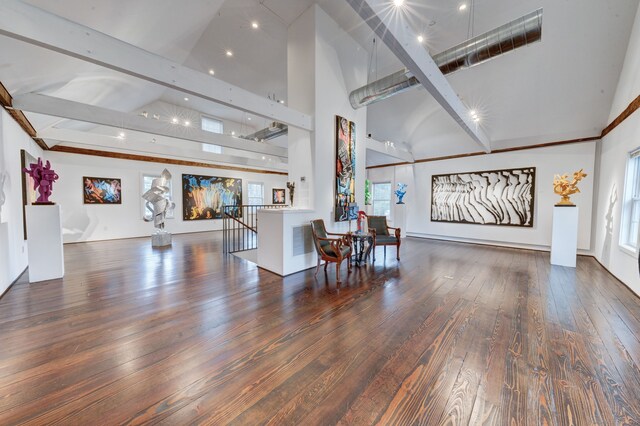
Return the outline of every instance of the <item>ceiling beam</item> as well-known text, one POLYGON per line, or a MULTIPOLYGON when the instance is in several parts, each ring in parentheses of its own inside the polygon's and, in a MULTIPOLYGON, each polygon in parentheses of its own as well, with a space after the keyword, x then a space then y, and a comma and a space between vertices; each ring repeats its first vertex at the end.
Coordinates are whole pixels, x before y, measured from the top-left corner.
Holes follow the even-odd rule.
POLYGON ((414 158, 411 152, 405 149, 393 146, 390 146, 390 144, 378 141, 372 138, 366 138, 366 149, 381 153, 391 157, 399 159, 405 162, 412 163, 414 162, 414 158))
POLYGON ((42 139, 37 137, 37 133, 33 126, 21 110, 13 108, 12 104, 13 102, 13 98, 3 84, 0 81, 0 104, 14 119, 20 126, 34 141, 39 146, 44 150, 50 149, 42 139))
POLYGON ((409 24, 410 5, 396 6, 389 0, 346 0, 347 2, 383 41, 404 65, 418 80, 434 98, 473 140, 487 153, 491 151, 489 138, 478 124, 474 122, 469 110, 462 102, 423 45, 416 41, 417 34, 412 31, 409 24))
POLYGON ((272 174, 276 175, 287 176, 288 173, 283 171, 265 170, 252 169, 243 167, 182 160, 181 159, 142 155, 110 151, 89 149, 58 145, 53 148, 49 151, 83 155, 96 156, 102 158, 113 158, 123 160, 138 161, 163 164, 169 164, 205 168, 240 171, 249 173, 272 174))
POLYGON ((13 98, 13 107, 24 111, 58 117, 112 127, 118 129, 123 129, 196 142, 219 145, 225 147, 281 157, 288 157, 287 149, 259 142, 251 141, 226 135, 202 131, 201 129, 168 123, 140 116, 67 100, 36 94, 25 94, 13 98))
POLYGON ((0 5, 0 34, 98 65, 198 97, 309 131, 314 130, 311 116, 287 107, 277 102, 230 84, 204 73, 185 67, 178 63, 77 23, 73 22, 21 1, 15 0, 1 0, 0 5))
POLYGON ((194 160, 247 166, 270 170, 287 171, 287 164, 273 158, 264 160, 231 155, 205 152, 201 149, 170 146, 164 145, 160 142, 154 143, 148 141, 148 137, 144 139, 145 135, 134 132, 127 133, 126 140, 121 140, 115 137, 97 133, 66 129, 50 128, 39 132, 39 136, 47 141, 49 147, 56 146, 60 143, 94 149, 114 149, 120 151, 139 154, 145 154, 169 156, 173 158, 182 158, 194 160))

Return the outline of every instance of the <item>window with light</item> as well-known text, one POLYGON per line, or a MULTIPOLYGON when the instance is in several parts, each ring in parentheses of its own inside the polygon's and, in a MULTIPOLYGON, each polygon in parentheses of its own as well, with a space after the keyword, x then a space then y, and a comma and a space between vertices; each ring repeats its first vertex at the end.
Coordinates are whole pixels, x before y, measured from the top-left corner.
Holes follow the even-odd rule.
MULTIPOLYGON (((223 134, 224 130, 223 121, 210 117, 205 116, 201 116, 201 128, 203 131, 220 134, 223 134)), ((205 152, 221 154, 222 152, 222 147, 218 145, 210 144, 202 144, 202 150, 205 152)))
POLYGON ((372 199, 373 211, 373 215, 380 216, 386 216, 388 219, 390 215, 391 201, 391 182, 385 182, 383 183, 373 183, 373 195, 372 199))
POLYGON ((264 205, 264 187, 263 183, 249 182, 248 185, 248 205, 264 205))
POLYGON ((621 225, 620 246, 635 253, 638 253, 638 247, 640 226, 640 148, 630 153, 627 165, 624 193, 624 200, 621 225))

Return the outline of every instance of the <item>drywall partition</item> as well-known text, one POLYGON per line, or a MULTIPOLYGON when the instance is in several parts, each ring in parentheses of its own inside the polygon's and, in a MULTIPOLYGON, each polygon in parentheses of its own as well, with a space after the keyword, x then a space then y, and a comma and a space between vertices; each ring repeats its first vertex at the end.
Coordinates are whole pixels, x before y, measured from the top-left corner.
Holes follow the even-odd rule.
MULTIPOLYGON (((550 147, 437 161, 368 170, 369 179, 373 182, 391 182, 393 190, 398 182, 409 184, 404 200, 407 208, 406 217, 407 234, 411 236, 454 240, 546 250, 550 248, 553 206, 560 198, 553 193, 552 183, 554 174, 571 173, 582 168, 591 175, 580 184, 581 193, 571 197, 580 207, 579 237, 578 248, 583 252, 589 252, 591 236, 591 219, 593 188, 593 173, 595 161, 595 141, 550 147), (452 173, 517 168, 536 167, 534 218, 534 226, 529 228, 522 227, 431 222, 431 179, 433 175, 452 173)), ((392 207, 392 221, 395 219, 392 207)))
MULTIPOLYGON (((315 192, 315 207, 326 221, 334 222, 333 209, 335 193, 336 143, 335 116, 338 115, 356 123, 356 201, 360 207, 364 205, 365 160, 366 146, 366 109, 353 110, 349 101, 350 91, 366 83, 368 54, 316 4, 316 50, 315 153, 317 170, 315 192)), ((340 225, 344 228, 344 223, 340 225)))
MULTIPOLYGON (((300 187, 301 207, 312 209, 328 223, 334 222, 333 210, 335 190, 336 146, 335 116, 338 115, 356 123, 356 201, 360 206, 364 206, 364 192, 366 140, 366 109, 353 110, 349 101, 350 91, 366 83, 368 55, 364 49, 317 5, 313 5, 298 18, 289 28, 288 65, 288 82, 289 104, 292 108, 314 115, 315 121, 315 131, 308 134, 296 129, 289 129, 289 177, 300 187), (306 182, 300 182, 303 175, 306 182)), ((342 229, 345 223, 335 224, 342 229)))
POLYGON ((173 233, 183 233, 218 230, 222 229, 222 220, 208 220, 184 221, 182 217, 182 188, 181 183, 182 173, 235 178, 242 178, 243 190, 243 202, 247 202, 247 184, 251 182, 264 183, 264 204, 271 204, 272 188, 285 188, 286 176, 211 168, 182 166, 63 153, 47 151, 46 158, 50 160, 60 177, 52 199, 61 205, 64 243, 103 240, 149 236, 153 231, 153 225, 143 221, 142 186, 142 174, 159 175, 165 167, 172 175, 173 200, 176 204, 175 217, 167 220, 166 227, 167 231, 173 233), (107 205, 83 204, 83 176, 118 178, 122 179, 122 204, 107 205))
MULTIPOLYGON (((4 293, 9 286, 24 270, 27 266, 27 247, 23 231, 23 210, 21 161, 20 150, 24 149, 36 158, 42 155, 42 151, 5 110, 0 110, 0 173, 4 173, 5 177, 4 187, 5 201, 2 210, 0 221, 0 294, 4 293)), ((54 184, 54 189, 58 188, 54 184)))
MULTIPOLYGON (((595 246, 595 256, 606 268, 627 285, 640 296, 640 280, 636 255, 620 247, 620 233, 623 204, 626 166, 630 151, 640 147, 640 112, 636 111, 603 138, 600 162, 600 174, 597 212, 595 216, 596 225, 595 246)), ((637 13, 628 48, 609 118, 610 123, 640 94, 640 8, 637 13)))

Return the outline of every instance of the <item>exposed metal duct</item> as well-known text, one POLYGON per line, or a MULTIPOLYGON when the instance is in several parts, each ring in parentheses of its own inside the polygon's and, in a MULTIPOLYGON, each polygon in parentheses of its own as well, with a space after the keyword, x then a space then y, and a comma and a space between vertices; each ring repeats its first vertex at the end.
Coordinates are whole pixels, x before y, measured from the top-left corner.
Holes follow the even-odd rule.
MULTIPOLYGON (((433 56, 433 59, 444 75, 479 64, 516 49, 541 40, 542 36, 542 19, 543 9, 541 8, 494 29, 473 38, 433 56)), ((421 84, 408 69, 404 69, 350 92, 350 103, 354 109, 368 105, 405 91, 421 84)))
POLYGON ((240 136, 241 138, 258 142, 261 142, 276 138, 288 134, 288 126, 282 123, 276 122, 272 122, 269 126, 254 133, 249 135, 244 136, 240 136))

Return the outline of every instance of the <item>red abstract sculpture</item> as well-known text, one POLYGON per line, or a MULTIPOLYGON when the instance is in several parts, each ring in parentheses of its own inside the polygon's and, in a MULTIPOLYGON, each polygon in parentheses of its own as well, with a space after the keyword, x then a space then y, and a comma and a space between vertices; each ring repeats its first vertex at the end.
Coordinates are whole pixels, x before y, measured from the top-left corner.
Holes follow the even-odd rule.
POLYGON ((34 179, 34 190, 38 189, 39 196, 35 204, 52 204, 49 200, 52 190, 53 184, 59 177, 51 167, 51 163, 47 160, 44 166, 40 157, 36 165, 33 163, 29 165, 29 169, 26 168, 22 170, 34 179))

